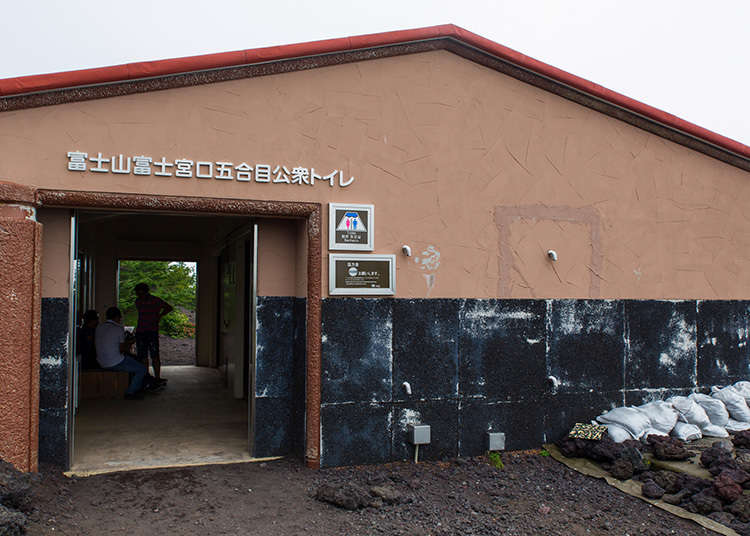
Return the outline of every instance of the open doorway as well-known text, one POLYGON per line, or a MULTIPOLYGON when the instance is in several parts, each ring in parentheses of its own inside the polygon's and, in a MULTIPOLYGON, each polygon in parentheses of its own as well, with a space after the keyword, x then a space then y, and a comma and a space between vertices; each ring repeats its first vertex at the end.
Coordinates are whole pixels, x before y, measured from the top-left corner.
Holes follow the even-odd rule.
MULTIPOLYGON (((290 375, 304 369, 304 356, 281 356, 289 362, 287 377, 277 381, 290 387, 273 399, 264 396, 262 405, 256 405, 256 339, 258 222, 251 217, 108 211, 79 211, 76 216, 75 281, 87 280, 90 284, 75 287, 76 317, 82 320, 84 306, 96 310, 102 323, 109 307, 120 306, 124 326, 137 326, 137 312, 133 307, 132 284, 151 281, 153 294, 169 300, 180 315, 160 333, 161 376, 167 380, 167 388, 136 401, 122 398, 129 381, 127 373, 81 367, 74 374, 78 385, 73 423, 71 470, 81 474, 126 469, 251 460, 262 457, 293 453, 304 431, 304 387, 290 375), (185 340, 194 329, 193 349, 189 358, 178 356, 163 342, 172 329, 185 340), (188 281, 192 272, 192 296, 175 299, 162 280, 177 275, 188 281), (148 279, 158 271, 163 278, 148 279), (256 417, 260 423, 256 433, 256 417)), ((274 244, 286 243, 292 247, 278 259, 268 254, 269 263, 283 261, 294 269, 297 245, 305 221, 264 221, 274 244)), ((294 322, 305 324, 304 304, 301 312, 281 329, 265 323, 266 337, 288 339, 290 348, 304 347, 304 329, 296 329, 294 322)), ((293 316, 299 303, 274 297, 263 301, 263 310, 276 316, 280 307, 286 307, 293 316)), ((274 286, 296 278, 287 275, 281 283, 275 266, 268 278, 274 286)), ((280 361, 273 355, 273 367, 280 361)))
POLYGON ((159 320, 158 331, 159 365, 164 366, 181 366, 196 365, 196 349, 195 345, 197 298, 197 262, 190 261, 137 260, 119 259, 117 272, 118 286, 117 292, 119 308, 123 315, 123 323, 126 329, 137 329, 138 319, 135 286, 143 284, 148 285, 150 294, 164 301, 172 307, 171 312, 159 320))

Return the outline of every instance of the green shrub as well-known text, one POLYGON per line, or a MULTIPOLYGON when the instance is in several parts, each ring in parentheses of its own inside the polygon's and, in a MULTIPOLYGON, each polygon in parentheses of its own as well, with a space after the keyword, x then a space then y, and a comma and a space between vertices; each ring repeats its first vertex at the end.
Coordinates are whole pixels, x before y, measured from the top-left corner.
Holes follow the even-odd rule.
POLYGON ((175 310, 162 318, 160 322, 160 332, 173 338, 194 338, 195 334, 195 326, 184 313, 175 310))
POLYGON ((488 453, 488 459, 490 464, 494 467, 498 469, 503 469, 504 466, 500 452, 492 451, 488 453))

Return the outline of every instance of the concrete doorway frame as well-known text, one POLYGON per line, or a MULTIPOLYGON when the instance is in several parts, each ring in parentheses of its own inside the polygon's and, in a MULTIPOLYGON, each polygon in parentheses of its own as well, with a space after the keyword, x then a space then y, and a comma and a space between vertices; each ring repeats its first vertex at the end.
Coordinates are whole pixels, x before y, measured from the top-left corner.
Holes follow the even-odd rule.
MULTIPOLYGON (((320 464, 321 354, 321 260, 322 256, 321 229, 321 204, 309 202, 269 201, 229 198, 209 198, 165 195, 38 189, 35 193, 36 207, 108 210, 121 210, 165 213, 232 215, 260 217, 280 217, 306 220, 307 233, 307 281, 305 415, 305 463, 311 468, 319 468, 320 464)), ((37 375, 37 393, 39 387, 37 375)))

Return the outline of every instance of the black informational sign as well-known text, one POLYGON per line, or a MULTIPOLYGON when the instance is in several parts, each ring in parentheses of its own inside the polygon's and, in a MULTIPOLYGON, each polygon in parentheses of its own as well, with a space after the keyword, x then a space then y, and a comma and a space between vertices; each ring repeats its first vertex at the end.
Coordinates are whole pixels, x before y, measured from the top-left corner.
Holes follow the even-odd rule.
POLYGON ((364 255, 330 254, 329 263, 329 293, 333 295, 338 294, 367 295, 395 295, 395 255, 364 255))
POLYGON ((342 204, 332 202, 329 206, 329 250, 349 250, 372 251, 374 247, 374 205, 342 204))

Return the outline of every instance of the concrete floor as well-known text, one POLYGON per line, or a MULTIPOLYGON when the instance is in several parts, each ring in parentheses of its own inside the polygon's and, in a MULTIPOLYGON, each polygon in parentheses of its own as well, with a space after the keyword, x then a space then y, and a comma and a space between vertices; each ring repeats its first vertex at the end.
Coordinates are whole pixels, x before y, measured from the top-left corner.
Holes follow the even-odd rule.
POLYGON ((247 425, 247 401, 233 399, 229 390, 224 387, 221 372, 215 369, 191 366, 162 366, 162 376, 169 380, 167 388, 158 394, 146 394, 144 400, 93 400, 81 401, 75 425, 74 461, 71 472, 78 474, 86 474, 156 467, 253 461, 248 452, 247 425))

